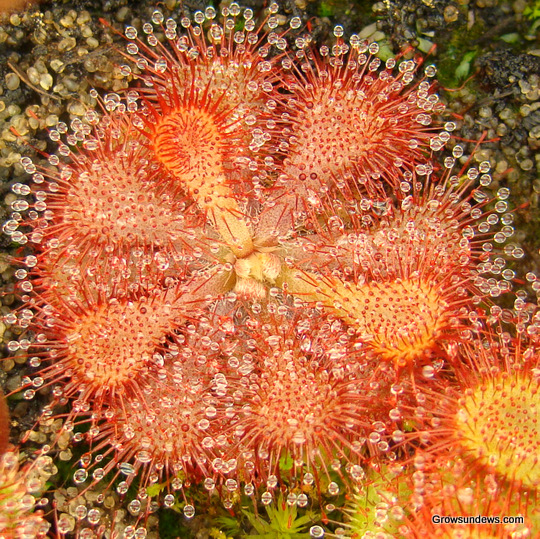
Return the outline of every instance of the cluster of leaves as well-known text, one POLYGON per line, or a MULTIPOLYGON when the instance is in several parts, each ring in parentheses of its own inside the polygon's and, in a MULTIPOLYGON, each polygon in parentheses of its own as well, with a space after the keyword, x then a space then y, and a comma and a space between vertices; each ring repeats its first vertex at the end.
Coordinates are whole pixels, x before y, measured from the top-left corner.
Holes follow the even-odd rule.
MULTIPOLYGON (((136 76, 142 84, 121 94, 94 95, 97 105, 69 127, 61 122, 49 135, 59 148, 43 162, 21 159, 33 183, 12 186, 18 197, 3 231, 23 247, 17 275, 23 307, 5 318, 26 332, 8 348, 27 357, 34 374, 24 380, 23 398, 32 399, 39 387, 53 386, 52 399, 43 414, 48 419, 62 406, 62 435, 89 445, 72 477, 81 494, 111 484, 137 521, 124 535, 143 535, 146 519, 162 503, 164 537, 167 517, 179 510, 190 520, 215 495, 246 524, 220 519, 210 533, 257 538, 322 537, 324 516, 312 507, 343 505, 346 493, 353 498, 349 528, 352 535, 382 530, 387 534, 435 534, 429 514, 442 505, 455 510, 454 496, 493 476, 486 493, 506 493, 511 505, 487 504, 484 491, 469 497, 472 508, 511 509, 528 514, 527 531, 534 527, 530 501, 539 484, 532 468, 539 434, 536 416, 539 318, 536 307, 515 296, 515 312, 502 312, 491 300, 511 291, 514 274, 500 254, 519 259, 524 251, 508 241, 514 233, 505 187, 491 200, 481 189, 492 181, 488 162, 462 166, 463 149, 452 140, 455 123, 441 119, 445 109, 434 89, 435 68, 409 52, 382 60, 379 46, 334 28, 334 46, 316 48, 296 16, 287 30, 279 31, 278 5, 272 4, 264 24, 257 29, 252 10, 233 4, 222 9, 223 23, 212 7, 177 22, 156 11, 141 35, 129 26, 123 74, 136 76), (264 505, 267 520, 240 505, 245 495, 264 505), (507 431, 518 437, 517 449, 505 446, 507 431), (525 405, 518 402, 513 388, 521 383, 525 405), (453 148, 441 161, 435 157, 449 142, 453 148), (433 490, 440 483, 448 487, 442 499, 433 490), (499 455, 517 464, 500 465, 499 455)), ((81 508, 77 533, 89 534, 100 512, 81 508)))

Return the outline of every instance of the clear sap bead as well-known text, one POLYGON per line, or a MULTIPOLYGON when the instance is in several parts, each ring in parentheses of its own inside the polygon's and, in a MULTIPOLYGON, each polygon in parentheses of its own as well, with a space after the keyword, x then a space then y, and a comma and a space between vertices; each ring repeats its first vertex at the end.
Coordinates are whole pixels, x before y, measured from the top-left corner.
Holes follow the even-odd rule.
POLYGON ((270 475, 268 478, 267 483, 267 487, 270 488, 275 488, 277 485, 278 481, 277 476, 273 475, 270 475))
POLYGON ((152 14, 151 19, 154 24, 158 25, 162 23, 164 19, 164 16, 162 12, 158 10, 155 10, 152 14))
POLYGON ((96 508, 92 508, 94 509, 89 510, 87 517, 88 522, 91 524, 96 524, 99 522, 101 515, 100 510, 96 508))
POLYGON ((238 485, 236 480, 232 479, 227 479, 225 483, 226 489, 232 492, 236 490, 238 485))
POLYGON ((337 483, 333 482, 331 482, 328 486, 328 493, 332 495, 336 495, 339 494, 339 487, 337 483))
POLYGON ((291 29, 298 29, 301 25, 301 21, 300 17, 293 17, 290 22, 290 25, 291 29))
POLYGON ((324 530, 321 526, 317 525, 310 527, 310 536, 315 539, 319 539, 323 538, 325 534, 324 530))
POLYGON ((86 470, 82 469, 79 469, 75 471, 73 478, 75 483, 82 483, 87 480, 88 475, 86 470))
POLYGON ((120 462, 119 468, 120 472, 124 475, 131 475, 135 473, 135 469, 133 465, 129 463, 125 462, 121 463, 120 462))
POLYGON ((127 39, 132 40, 136 39, 138 34, 138 33, 135 27, 131 26, 127 26, 125 30, 125 35, 127 39))
POLYGON ((435 65, 427 65, 424 72, 426 76, 426 77, 430 77, 430 78, 435 76, 437 72, 437 69, 435 65))
POLYGON ((78 520, 82 520, 87 517, 88 510, 86 506, 81 504, 76 507, 74 512, 75 516, 78 520))
POLYGON ((138 515, 141 510, 141 502, 138 500, 132 500, 128 505, 128 511, 133 515, 138 515))

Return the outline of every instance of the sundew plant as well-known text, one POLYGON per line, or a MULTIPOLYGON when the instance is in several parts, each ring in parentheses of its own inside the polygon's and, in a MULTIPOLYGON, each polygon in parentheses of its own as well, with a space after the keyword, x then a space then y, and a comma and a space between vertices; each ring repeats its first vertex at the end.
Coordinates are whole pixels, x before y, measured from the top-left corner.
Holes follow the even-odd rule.
MULTIPOLYGON (((188 537, 198 518, 210 537, 397 537, 524 538, 538 536, 540 417, 538 307, 514 291, 515 273, 505 265, 524 253, 511 239, 514 232, 508 188, 491 189, 491 163, 464 156, 456 123, 438 94, 435 66, 409 49, 382 61, 378 45, 336 26, 326 44, 318 44, 298 16, 283 23, 279 4, 271 3, 260 21, 250 9, 234 4, 168 20, 158 8, 142 27, 126 26, 120 72, 134 81, 126 91, 91 94, 95 104, 79 119, 50 127, 48 135, 56 150, 20 160, 30 180, 12 186, 17 196, 3 230, 18 247, 14 258, 20 306, 5 317, 5 323, 19 328, 20 338, 8 343, 10 352, 28 363, 20 394, 28 401, 47 395, 39 422, 58 427, 36 462, 0 494, 0 528, 7 537, 157 537, 154 513, 174 515, 174 537, 188 537), (30 471, 49 467, 66 447, 75 457, 62 465, 68 484, 50 486, 52 505, 44 494, 36 513, 26 492, 45 491, 30 471), (500 517, 500 523, 475 520, 476 515, 500 517), (24 493, 25 507, 11 506, 24 493), (512 309, 499 307, 500 296, 512 309)), ((15 474, 17 452, 6 452, 0 472, 15 474)))

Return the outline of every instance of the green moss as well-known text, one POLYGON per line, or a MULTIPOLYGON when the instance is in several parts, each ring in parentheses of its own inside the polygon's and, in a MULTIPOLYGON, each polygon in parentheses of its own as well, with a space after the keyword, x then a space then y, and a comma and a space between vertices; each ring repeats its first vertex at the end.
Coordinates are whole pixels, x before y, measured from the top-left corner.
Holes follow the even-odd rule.
POLYGON ((389 538, 400 537, 399 528, 404 523, 406 505, 411 493, 404 481, 390 473, 375 477, 369 475, 365 485, 360 492, 353 496, 352 502, 347 511, 351 515, 349 524, 351 537, 363 537, 367 534, 385 534, 389 538))
POLYGON ((308 531, 308 527, 316 523, 320 517, 317 513, 310 511, 300 513, 295 504, 289 505, 281 495, 276 501, 265 507, 268 518, 268 521, 246 510, 243 511, 252 527, 252 531, 248 535, 244 535, 246 539, 309 539, 310 535, 308 531))
POLYGON ((159 511, 159 535, 160 539, 175 539, 179 538, 186 539, 193 536, 192 532, 185 524, 185 519, 178 512, 168 509, 163 509, 159 511))

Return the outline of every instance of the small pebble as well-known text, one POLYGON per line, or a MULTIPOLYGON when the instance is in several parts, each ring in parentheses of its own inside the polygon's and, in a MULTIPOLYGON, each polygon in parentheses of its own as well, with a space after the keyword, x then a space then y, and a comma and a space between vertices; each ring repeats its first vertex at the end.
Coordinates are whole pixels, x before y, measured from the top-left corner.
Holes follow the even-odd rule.
POLYGON ((31 84, 36 85, 38 85, 40 80, 40 75, 38 71, 35 67, 29 67, 26 72, 29 80, 31 84))
POLYGON ((64 70, 65 66, 65 65, 62 61, 58 59, 55 59, 50 62, 50 66, 55 72, 60 73, 64 70))
POLYGON ((60 451, 59 456, 60 460, 65 461, 70 461, 73 455, 71 451, 71 450, 60 451))
POLYGON ((8 372, 12 370, 15 365, 15 363, 12 358, 5 358, 1 363, 2 369, 6 372, 8 372))
POLYGON ((40 86, 45 90, 49 90, 53 84, 53 80, 52 76, 48 73, 43 75, 40 78, 40 86))
POLYGON ((20 79, 18 75, 14 73, 8 73, 5 78, 5 83, 8 90, 13 90, 11 91, 18 89, 20 84, 20 79))
POLYGON ((522 170, 527 171, 531 170, 533 168, 534 164, 532 160, 530 159, 526 159, 519 163, 522 170))
POLYGON ((21 19, 19 15, 15 13, 11 15, 10 20, 10 24, 14 26, 18 26, 21 22, 21 19))

